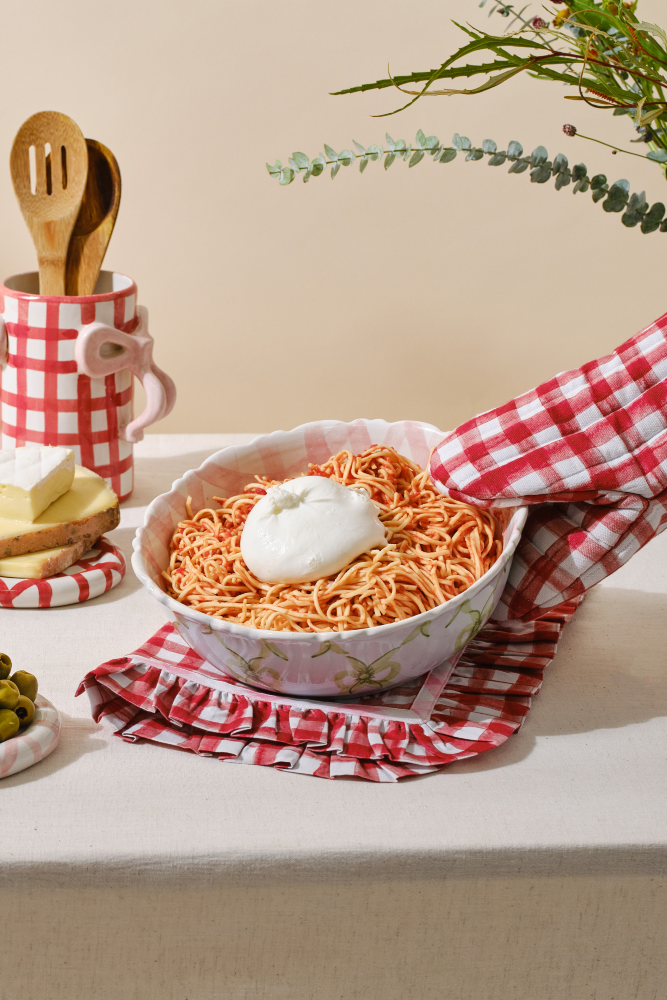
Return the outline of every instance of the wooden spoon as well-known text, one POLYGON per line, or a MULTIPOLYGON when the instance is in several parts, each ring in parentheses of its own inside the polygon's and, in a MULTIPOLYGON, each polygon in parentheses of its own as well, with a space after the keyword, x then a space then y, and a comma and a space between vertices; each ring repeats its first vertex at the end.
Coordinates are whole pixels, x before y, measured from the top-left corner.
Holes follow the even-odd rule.
POLYGON ((66 273, 66 295, 93 295, 117 217, 121 195, 121 176, 117 161, 109 149, 95 140, 86 139, 89 163, 87 180, 83 199, 70 241, 66 273))
POLYGON ((11 175, 17 199, 36 248, 39 266, 40 295, 65 296, 66 263, 69 243, 84 193, 88 169, 88 153, 85 140, 77 125, 68 116, 55 112, 40 112, 28 119, 21 127, 13 143, 10 158, 11 175), (33 153, 33 176, 31 181, 31 149, 33 153))

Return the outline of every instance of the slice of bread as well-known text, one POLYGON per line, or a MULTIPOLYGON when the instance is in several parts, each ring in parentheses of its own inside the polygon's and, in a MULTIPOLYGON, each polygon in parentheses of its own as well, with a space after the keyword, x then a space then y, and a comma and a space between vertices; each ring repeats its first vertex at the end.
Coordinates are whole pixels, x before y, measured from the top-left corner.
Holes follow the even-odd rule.
POLYGON ((90 548, 102 534, 118 526, 120 519, 119 503, 115 494, 103 479, 90 470, 77 466, 71 489, 57 499, 32 522, 22 522, 0 518, 0 559, 62 547, 83 544, 83 548, 73 561, 90 548))

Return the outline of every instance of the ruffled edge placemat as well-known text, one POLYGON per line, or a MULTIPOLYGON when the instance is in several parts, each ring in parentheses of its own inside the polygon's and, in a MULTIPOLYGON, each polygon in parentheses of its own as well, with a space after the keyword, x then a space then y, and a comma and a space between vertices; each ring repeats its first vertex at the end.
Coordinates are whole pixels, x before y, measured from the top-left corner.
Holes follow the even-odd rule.
POLYGON ((319 702, 260 691, 218 673, 182 640, 171 623, 164 625, 143 646, 126 656, 110 660, 86 674, 76 694, 88 693, 95 722, 105 717, 121 738, 131 742, 148 741, 234 763, 256 764, 324 778, 351 777, 383 782, 436 772, 454 761, 472 757, 501 744, 521 726, 542 683, 544 670, 556 653, 558 638, 583 598, 579 596, 532 622, 489 623, 456 659, 415 680, 387 691, 353 699, 319 702))

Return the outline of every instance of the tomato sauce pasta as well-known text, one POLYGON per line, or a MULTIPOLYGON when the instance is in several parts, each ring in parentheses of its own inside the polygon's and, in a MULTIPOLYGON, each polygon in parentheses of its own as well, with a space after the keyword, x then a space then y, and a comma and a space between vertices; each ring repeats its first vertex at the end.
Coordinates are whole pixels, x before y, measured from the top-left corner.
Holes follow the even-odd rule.
POLYGON ((379 516, 386 530, 387 541, 384 547, 361 554, 337 574, 305 584, 265 584, 252 575, 241 556, 240 539, 248 513, 275 481, 259 477, 240 494, 227 499, 213 498, 221 507, 204 509, 193 515, 188 497, 188 519, 179 522, 172 539, 169 569, 164 572, 169 594, 185 605, 214 617, 253 628, 295 632, 345 631, 393 623, 438 607, 466 590, 492 566, 502 551, 491 513, 441 495, 431 483, 427 472, 389 447, 373 445, 358 456, 343 450, 321 466, 311 465, 308 474, 329 477, 344 485, 366 490, 379 509, 379 516))

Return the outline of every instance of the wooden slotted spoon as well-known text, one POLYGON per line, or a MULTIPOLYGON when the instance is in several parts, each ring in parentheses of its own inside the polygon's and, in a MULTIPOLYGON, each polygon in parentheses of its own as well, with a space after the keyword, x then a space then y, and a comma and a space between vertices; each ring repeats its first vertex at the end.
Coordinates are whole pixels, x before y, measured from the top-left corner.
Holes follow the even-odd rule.
POLYGON ((38 112, 21 125, 13 144, 10 157, 10 169, 15 192, 24 218, 31 233, 38 257, 40 284, 40 294, 58 296, 66 295, 65 277, 68 247, 84 194, 88 169, 88 152, 85 140, 77 125, 68 116, 55 112, 38 112), (33 152, 33 176, 31 180, 31 148, 33 152))
POLYGON ((80 296, 93 294, 117 217, 121 195, 121 176, 117 161, 109 149, 95 140, 86 139, 88 151, 88 175, 83 199, 69 245, 66 273, 66 294, 80 296))

